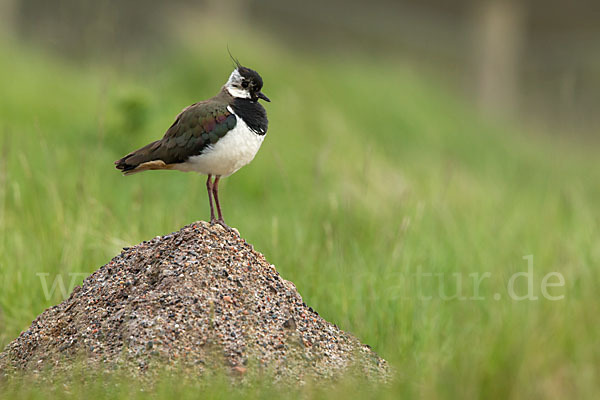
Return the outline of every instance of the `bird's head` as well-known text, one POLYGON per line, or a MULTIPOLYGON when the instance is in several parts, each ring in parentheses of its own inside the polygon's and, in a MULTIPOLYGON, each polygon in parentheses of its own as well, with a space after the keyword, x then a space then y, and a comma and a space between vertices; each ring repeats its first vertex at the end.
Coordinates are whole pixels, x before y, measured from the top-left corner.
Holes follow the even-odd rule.
POLYGON ((263 81, 260 75, 254 70, 242 66, 237 63, 237 67, 231 74, 225 86, 230 95, 236 98, 250 99, 253 101, 258 101, 258 99, 262 99, 268 102, 270 102, 269 98, 261 92, 263 81))

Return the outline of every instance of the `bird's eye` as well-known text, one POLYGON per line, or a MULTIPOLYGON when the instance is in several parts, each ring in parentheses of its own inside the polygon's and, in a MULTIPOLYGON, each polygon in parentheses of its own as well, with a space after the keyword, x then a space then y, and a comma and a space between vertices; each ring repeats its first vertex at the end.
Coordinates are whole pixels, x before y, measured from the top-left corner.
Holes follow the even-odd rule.
POLYGON ((249 87, 248 86, 248 82, 247 81, 243 81, 242 83, 242 87, 245 88, 249 87))

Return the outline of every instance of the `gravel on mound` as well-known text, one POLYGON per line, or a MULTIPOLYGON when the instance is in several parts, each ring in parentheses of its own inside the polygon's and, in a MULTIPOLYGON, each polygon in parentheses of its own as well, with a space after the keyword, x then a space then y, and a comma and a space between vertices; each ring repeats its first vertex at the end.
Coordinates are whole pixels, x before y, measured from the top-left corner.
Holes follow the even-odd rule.
POLYGON ((337 377, 352 370, 375 380, 386 380, 389 373, 387 363, 354 337, 321 318, 316 311, 306 305, 293 283, 282 278, 273 266, 236 233, 204 222, 197 222, 169 235, 158 237, 122 251, 119 255, 84 280, 65 301, 46 310, 0 354, 1 371, 20 370, 35 372, 50 370, 57 372, 69 370, 74 360, 81 360, 85 365, 102 370, 109 370, 125 364, 128 371, 148 373, 166 366, 176 366, 200 374, 223 369, 237 375, 246 376, 267 371, 276 377, 303 381, 308 378, 337 377))

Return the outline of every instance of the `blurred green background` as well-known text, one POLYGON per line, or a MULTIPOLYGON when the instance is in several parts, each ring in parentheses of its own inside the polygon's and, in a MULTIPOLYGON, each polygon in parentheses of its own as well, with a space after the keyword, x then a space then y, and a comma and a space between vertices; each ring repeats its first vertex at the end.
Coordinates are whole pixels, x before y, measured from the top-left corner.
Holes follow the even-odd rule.
MULTIPOLYGON (((592 398, 600 389, 599 277, 600 245, 599 188, 600 2, 584 1, 568 4, 556 0, 420 1, 205 1, 177 0, 159 3, 139 1, 0 0, 0 348, 6 346, 43 310, 61 301, 71 288, 125 247, 209 217, 203 177, 192 174, 156 171, 123 178, 111 163, 126 153, 160 137, 183 107, 216 94, 233 68, 226 49, 263 76, 270 124, 266 141, 253 163, 223 181, 221 198, 226 219, 297 287, 307 303, 327 319, 368 343, 397 370, 391 385, 373 389, 346 382, 325 389, 308 387, 282 393, 258 381, 247 389, 207 390, 212 396, 264 398, 270 395, 310 398, 341 396, 455 398, 592 398), (538 300, 514 300, 506 289, 512 275, 527 270, 528 255, 533 255, 533 288, 538 300), (552 271, 563 275, 565 286, 548 289, 562 300, 550 300, 541 294, 542 278, 552 271), (471 274, 489 274, 476 291, 471 274), (417 272, 431 273, 419 282, 417 272)), ((17 397, 133 397, 145 395, 132 383, 113 390, 103 386, 51 390, 11 383, 3 393, 17 397)), ((194 386, 155 390, 156 397, 197 397, 194 386)), ((515 288, 520 295, 528 291, 524 277, 515 288)))

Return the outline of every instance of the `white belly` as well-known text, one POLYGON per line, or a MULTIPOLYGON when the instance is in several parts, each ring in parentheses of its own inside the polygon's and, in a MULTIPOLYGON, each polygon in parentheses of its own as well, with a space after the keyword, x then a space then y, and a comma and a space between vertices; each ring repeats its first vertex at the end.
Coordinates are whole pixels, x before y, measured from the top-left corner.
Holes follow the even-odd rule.
POLYGON ((265 135, 259 135, 253 132, 242 119, 236 116, 237 120, 236 126, 217 142, 206 147, 201 155, 191 157, 184 163, 178 164, 173 168, 183 171, 193 171, 208 175, 229 176, 253 160, 261 145, 264 139, 265 135))

